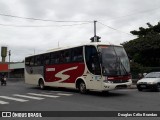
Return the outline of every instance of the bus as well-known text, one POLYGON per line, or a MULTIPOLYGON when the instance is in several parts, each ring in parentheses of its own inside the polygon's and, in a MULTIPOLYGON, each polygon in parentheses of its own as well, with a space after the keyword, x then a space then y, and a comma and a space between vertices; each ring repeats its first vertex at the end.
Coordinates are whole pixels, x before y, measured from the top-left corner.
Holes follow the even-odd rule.
POLYGON ((46 86, 57 87, 61 87, 65 88, 78 89, 80 93, 85 93, 89 90, 96 91, 108 91, 116 89, 125 88, 129 87, 132 83, 130 71, 130 66, 128 57, 122 45, 113 45, 103 44, 98 42, 90 43, 82 45, 71 47, 62 48, 54 49, 45 53, 29 56, 25 58, 25 83, 34 85, 38 85, 43 90, 46 86))

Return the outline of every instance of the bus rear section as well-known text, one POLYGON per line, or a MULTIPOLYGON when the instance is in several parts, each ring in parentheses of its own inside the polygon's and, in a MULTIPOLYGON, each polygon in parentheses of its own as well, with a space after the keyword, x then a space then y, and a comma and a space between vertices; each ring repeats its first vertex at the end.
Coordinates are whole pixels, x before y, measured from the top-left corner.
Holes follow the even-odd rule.
POLYGON ((63 49, 59 49, 55 51, 45 53, 28 57, 26 57, 25 62, 25 82, 29 84, 38 85, 43 89, 46 86, 57 87, 76 88, 76 81, 79 77, 83 76, 85 70, 85 66, 83 54, 83 46, 78 46, 76 47, 69 48, 63 49))

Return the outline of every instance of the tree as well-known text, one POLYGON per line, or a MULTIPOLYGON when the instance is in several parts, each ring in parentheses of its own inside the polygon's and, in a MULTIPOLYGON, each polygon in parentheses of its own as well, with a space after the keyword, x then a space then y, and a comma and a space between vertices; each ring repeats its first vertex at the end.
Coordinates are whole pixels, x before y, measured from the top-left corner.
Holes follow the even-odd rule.
POLYGON ((160 66, 160 23, 154 26, 149 23, 147 23, 148 27, 149 28, 145 28, 141 27, 140 26, 139 31, 133 30, 135 31, 131 31, 132 34, 138 36, 138 38, 127 42, 122 43, 122 44, 127 52, 128 55, 131 60, 143 66, 148 67, 156 67, 160 66))
POLYGON ((147 23, 147 24, 149 28, 145 28, 141 27, 140 26, 139 31, 136 31, 136 30, 129 32, 132 33, 133 35, 137 35, 140 39, 140 37, 144 37, 150 34, 159 34, 160 32, 160 22, 158 22, 158 24, 154 26, 149 23, 147 23))

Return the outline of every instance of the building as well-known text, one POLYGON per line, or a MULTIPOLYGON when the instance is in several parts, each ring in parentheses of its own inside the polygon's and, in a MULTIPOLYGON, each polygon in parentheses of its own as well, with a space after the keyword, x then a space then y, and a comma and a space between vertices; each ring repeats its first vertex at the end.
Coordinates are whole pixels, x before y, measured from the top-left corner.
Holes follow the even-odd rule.
POLYGON ((24 62, 18 62, 12 63, 14 62, 10 63, 6 63, 8 62, 4 63, 0 63, 0 73, 3 74, 1 73, 6 74, 7 77, 12 78, 24 78, 24 65, 25 67, 24 62))
POLYGON ((24 66, 25 68, 24 62, 20 62, 22 63, 13 63, 9 64, 9 69, 10 73, 9 71, 9 77, 12 78, 24 78, 24 66))
POLYGON ((8 67, 8 63, 1 63, 0 61, 0 73, 8 72, 9 71, 8 67))

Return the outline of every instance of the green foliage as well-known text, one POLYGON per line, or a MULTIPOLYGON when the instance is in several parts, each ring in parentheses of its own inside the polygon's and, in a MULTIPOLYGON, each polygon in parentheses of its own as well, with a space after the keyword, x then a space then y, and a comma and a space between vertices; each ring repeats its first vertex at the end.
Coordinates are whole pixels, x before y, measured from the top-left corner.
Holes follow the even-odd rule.
POLYGON ((145 29, 143 28, 140 29, 140 31, 136 31, 137 33, 135 34, 141 36, 139 37, 138 38, 122 44, 127 52, 128 55, 131 60, 142 65, 143 66, 148 67, 156 67, 160 66, 160 33, 160 23, 157 24, 159 25, 153 26, 152 27, 148 22, 148 26, 150 25, 150 27, 145 29), (148 32, 149 31, 151 32, 148 32))
POLYGON ((127 53, 130 60, 132 60, 131 67, 131 71, 133 78, 137 78, 139 73, 143 73, 153 71, 155 70, 152 68, 158 68, 159 72, 160 70, 160 34, 160 23, 154 26, 147 22, 148 28, 139 27, 139 31, 133 30, 135 31, 131 31, 132 34, 138 36, 138 38, 127 42, 122 43, 127 53))
POLYGON ((139 31, 136 31, 136 30, 129 32, 132 33, 134 35, 138 35, 138 37, 144 37, 150 34, 156 34, 160 33, 160 22, 158 22, 158 24, 154 26, 149 23, 147 23, 147 24, 149 28, 145 28, 141 27, 140 26, 139 31))
POLYGON ((137 63, 133 62, 131 62, 130 66, 131 64, 131 68, 132 78, 136 79, 134 78, 139 78, 138 74, 141 73, 147 73, 151 71, 151 68, 147 67, 143 67, 143 66, 137 63))

